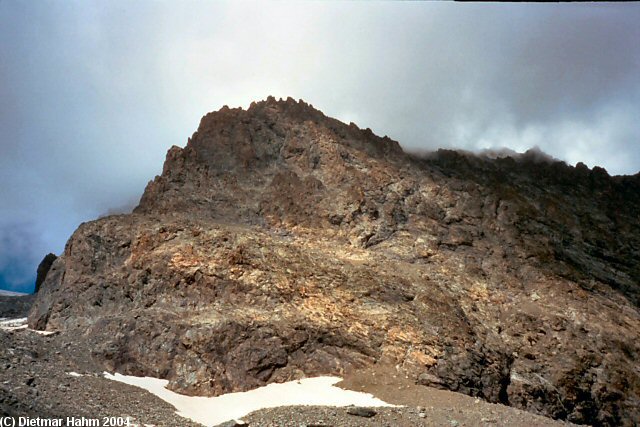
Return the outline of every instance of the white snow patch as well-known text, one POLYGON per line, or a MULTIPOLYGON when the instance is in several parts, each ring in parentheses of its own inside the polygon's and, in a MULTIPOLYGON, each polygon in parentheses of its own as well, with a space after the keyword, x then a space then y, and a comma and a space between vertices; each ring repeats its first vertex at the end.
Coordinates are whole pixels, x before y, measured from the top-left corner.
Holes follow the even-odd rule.
POLYGON ((36 330, 29 328, 29 331, 35 332, 35 333, 46 336, 47 335, 51 335, 56 333, 58 331, 48 331, 36 330))
POLYGON ((188 396, 179 394, 167 389, 168 380, 159 379, 148 377, 137 377, 118 374, 111 374, 104 372, 105 378, 144 388, 175 407, 179 415, 210 427, 232 419, 238 419, 247 414, 256 410, 280 406, 301 405, 344 406, 354 405, 371 407, 386 406, 395 406, 376 398, 371 394, 346 390, 333 386, 342 379, 338 377, 323 377, 309 378, 278 384, 271 384, 246 392, 230 393, 215 397, 188 396))
POLYGON ((28 327, 27 322, 27 318, 26 318, 4 319, 6 318, 0 319, 0 329, 7 330, 11 330, 24 329, 28 327))
POLYGON ((35 330, 28 327, 28 318, 15 318, 14 319, 0 318, 0 329, 7 330, 15 330, 26 329, 32 332, 42 335, 49 335, 54 334, 58 331, 47 331, 35 330))
POLYGON ((66 374, 73 377, 82 377, 83 375, 73 371, 69 372, 66 373, 66 374))
POLYGON ((5 296, 23 296, 28 294, 24 293, 23 293, 5 290, 0 289, 0 295, 5 296))

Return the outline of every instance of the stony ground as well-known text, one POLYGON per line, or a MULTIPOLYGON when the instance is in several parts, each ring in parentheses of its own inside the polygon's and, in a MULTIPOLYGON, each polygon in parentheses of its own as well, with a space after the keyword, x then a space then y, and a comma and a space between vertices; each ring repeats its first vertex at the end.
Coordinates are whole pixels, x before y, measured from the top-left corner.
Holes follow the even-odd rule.
POLYGON ((503 405, 490 403, 458 393, 417 385, 401 374, 393 367, 382 367, 378 366, 348 374, 338 386, 351 390, 367 392, 399 407, 375 408, 345 408, 306 406, 265 409, 253 413, 241 419, 252 426, 276 427, 321 426, 387 426, 391 427, 426 426, 503 426, 518 427, 574 425, 536 415, 503 405))
MULTIPOLYGON (((102 378, 100 366, 92 360, 91 351, 82 341, 63 333, 43 335, 29 329, 0 330, 0 406, 0 416, 23 416, 47 418, 83 417, 87 418, 116 417, 129 417, 131 423, 161 426, 201 426, 177 415, 173 407, 145 390, 102 378)), ((373 409, 324 407, 282 407, 256 411, 242 419, 250 426, 472 426, 480 425, 495 426, 554 426, 562 423, 501 405, 495 405, 459 394, 416 385, 387 369, 371 369, 348 376, 339 386, 355 390, 370 392, 378 397, 403 407, 373 409)))
POLYGON ((2 416, 23 416, 47 418, 83 417, 87 418, 106 417, 130 417, 131 423, 142 423, 160 426, 200 426, 176 415, 173 407, 145 390, 102 378, 100 371, 90 358, 90 349, 85 347, 72 336, 57 334, 44 336, 26 328, 10 331, 0 330, 0 412, 2 416), (76 377, 69 373, 80 373, 84 376, 76 377))
POLYGON ((473 409, 461 409, 452 404, 445 407, 430 407, 420 408, 412 407, 390 408, 377 408, 371 412, 358 410, 365 408, 343 408, 310 406, 306 407, 286 407, 267 409, 255 412, 242 419, 252 426, 275 427, 321 426, 326 427, 358 427, 362 426, 379 427, 383 426, 394 427, 425 426, 515 426, 519 427, 542 426, 559 426, 564 424, 542 417, 537 417, 527 413, 511 409, 507 410, 490 409, 484 406, 473 409))

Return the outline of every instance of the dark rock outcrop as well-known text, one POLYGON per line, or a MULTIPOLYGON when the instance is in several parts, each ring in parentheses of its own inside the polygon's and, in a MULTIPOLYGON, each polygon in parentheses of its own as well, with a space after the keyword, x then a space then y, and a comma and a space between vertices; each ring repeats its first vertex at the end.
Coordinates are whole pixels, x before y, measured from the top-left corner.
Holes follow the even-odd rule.
POLYGON ((34 293, 37 293, 45 279, 47 274, 53 263, 58 257, 54 254, 49 252, 43 259, 38 266, 37 270, 37 274, 34 293))
POLYGON ((0 318, 14 319, 17 318, 23 318, 27 316, 33 304, 35 298, 33 294, 25 295, 13 295, 9 296, 0 294, 0 318))
POLYGON ((245 110, 225 108, 205 116, 185 148, 171 147, 162 174, 150 182, 133 214, 107 217, 81 225, 68 242, 63 255, 54 262, 28 319, 32 328, 73 330, 94 344, 94 357, 107 367, 124 373, 168 378, 172 389, 189 394, 218 394, 316 374, 336 374, 376 363, 394 367, 421 384, 434 385, 556 418, 599 425, 633 425, 640 421, 640 374, 637 369, 640 350, 640 176, 611 177, 601 168, 571 167, 532 152, 498 159, 445 150, 421 157, 403 153, 397 142, 327 117, 303 101, 267 99, 245 110))

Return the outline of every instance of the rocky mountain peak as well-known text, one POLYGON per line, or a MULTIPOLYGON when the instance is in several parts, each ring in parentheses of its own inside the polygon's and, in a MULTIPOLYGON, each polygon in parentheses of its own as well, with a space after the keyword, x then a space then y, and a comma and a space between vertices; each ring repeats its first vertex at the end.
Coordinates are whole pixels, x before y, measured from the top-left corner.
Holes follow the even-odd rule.
POLYGON ((236 108, 232 109, 225 106, 218 111, 206 114, 201 120, 198 130, 190 140, 190 144, 197 150, 203 151, 203 158, 207 158, 207 150, 225 141, 226 137, 233 136, 234 142, 243 147, 235 153, 243 155, 242 160, 246 166, 262 160, 266 151, 273 154, 274 148, 282 149, 290 144, 297 145, 303 142, 309 144, 318 143, 321 138, 329 139, 333 143, 366 150, 371 155, 398 153, 402 151, 398 143, 388 138, 379 138, 369 129, 362 130, 352 123, 348 125, 326 116, 320 111, 301 100, 297 101, 291 98, 277 100, 270 96, 266 100, 252 103, 248 109, 236 108), (260 146, 274 146, 271 150, 260 146), (312 138, 303 138, 304 134, 312 138))
MULTIPOLYGON (((148 185, 136 212, 164 212, 188 210, 220 218, 228 217, 245 222, 264 221, 276 205, 286 201, 268 199, 287 188, 286 194, 303 202, 310 197, 319 203, 335 192, 361 193, 358 174, 362 179, 375 161, 395 164, 408 161, 398 143, 387 137, 379 138, 369 129, 362 130, 353 124, 347 125, 329 117, 302 101, 269 99, 252 104, 248 110, 224 107, 203 117, 198 128, 184 148, 172 147, 168 152, 162 174, 148 185), (232 205, 233 211, 226 209, 232 205)), ((297 218, 305 223, 307 217, 319 217, 310 211, 297 218)), ((328 219, 328 214, 316 220, 328 219)), ((308 206, 315 210, 322 206, 308 206)))
POLYGON ((441 387, 560 419, 600 425, 633 425, 640 420, 640 375, 637 371, 640 343, 640 177, 611 177, 602 168, 572 167, 534 151, 521 155, 491 156, 444 150, 420 156, 404 153, 397 142, 330 118, 302 101, 266 99, 245 110, 225 108, 206 115, 184 148, 169 149, 162 174, 149 183, 134 214, 107 217, 81 225, 47 274, 29 318, 30 327, 65 330, 91 341, 95 359, 112 371, 168 378, 171 389, 190 394, 217 394, 318 374, 340 374, 375 364, 420 384, 441 387))

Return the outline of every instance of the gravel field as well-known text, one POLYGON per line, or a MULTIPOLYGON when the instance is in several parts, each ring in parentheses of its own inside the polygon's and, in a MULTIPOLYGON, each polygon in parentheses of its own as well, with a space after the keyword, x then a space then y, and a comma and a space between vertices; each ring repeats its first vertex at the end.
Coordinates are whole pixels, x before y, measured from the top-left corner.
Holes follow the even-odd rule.
POLYGON ((114 417, 129 417, 130 423, 147 424, 162 426, 201 426, 175 414, 174 407, 142 389, 102 378, 101 371, 91 360, 90 350, 72 337, 61 334, 44 336, 27 329, 9 331, 0 330, 0 385, 0 416, 54 418, 79 417, 91 418, 114 417), (73 376, 78 373, 83 376, 73 376))
MULTIPOLYGON (((202 426, 175 414, 175 408, 143 389, 103 378, 101 368, 92 361, 90 348, 83 347, 82 341, 61 333, 42 335, 26 328, 0 331, 0 344, 4 350, 0 354, 0 415, 50 418, 83 417, 88 418, 127 417, 132 424, 162 426, 202 426)), ((359 372, 347 377, 340 386, 354 390, 370 392, 382 399, 405 407, 376 408, 296 406, 265 409, 254 412, 241 419, 251 426, 461 426, 551 426, 564 424, 501 405, 494 405, 463 395, 410 384, 382 369, 359 372)))
POLYGON ((349 414, 349 408, 319 407, 315 406, 299 407, 283 407, 260 410, 242 418, 251 426, 277 427, 320 426, 342 426, 346 427, 373 426, 472 426, 549 426, 564 425, 555 421, 514 410, 501 410, 482 408, 471 410, 465 410, 454 407, 445 408, 441 407, 424 407, 376 408, 371 410, 376 413, 370 417, 349 414))

